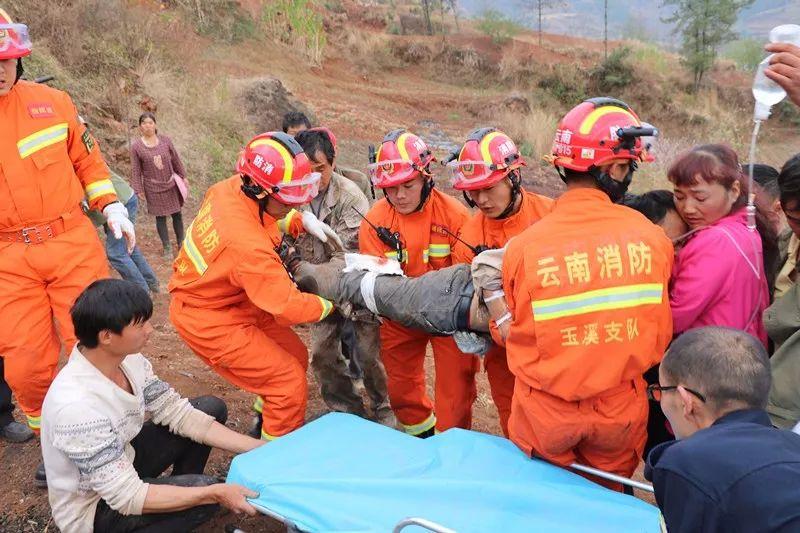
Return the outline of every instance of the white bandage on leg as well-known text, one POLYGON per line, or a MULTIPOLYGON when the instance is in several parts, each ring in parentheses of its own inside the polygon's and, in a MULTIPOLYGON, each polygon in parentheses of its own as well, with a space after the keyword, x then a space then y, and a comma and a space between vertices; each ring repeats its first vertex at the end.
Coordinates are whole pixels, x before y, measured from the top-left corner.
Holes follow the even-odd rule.
POLYGON ((378 274, 374 272, 367 272, 360 281, 360 288, 361 294, 368 309, 375 314, 379 314, 375 300, 374 292, 375 288, 375 284, 378 274))

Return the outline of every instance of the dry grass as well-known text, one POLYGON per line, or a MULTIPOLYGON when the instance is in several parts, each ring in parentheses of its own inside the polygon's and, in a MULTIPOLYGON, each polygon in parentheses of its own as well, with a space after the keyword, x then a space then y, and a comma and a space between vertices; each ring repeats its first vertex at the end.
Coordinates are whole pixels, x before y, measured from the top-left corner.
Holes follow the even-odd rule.
POLYGON ((522 114, 506 112, 498 116, 498 127, 504 131, 514 139, 520 150, 527 159, 529 165, 534 166, 540 162, 541 158, 550 151, 556 126, 560 117, 553 112, 543 108, 534 108, 527 114, 522 114))

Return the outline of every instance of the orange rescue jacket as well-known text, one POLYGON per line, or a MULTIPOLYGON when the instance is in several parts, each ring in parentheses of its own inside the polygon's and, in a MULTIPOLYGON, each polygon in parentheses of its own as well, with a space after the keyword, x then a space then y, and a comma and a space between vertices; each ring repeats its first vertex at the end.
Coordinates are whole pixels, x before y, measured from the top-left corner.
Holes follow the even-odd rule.
POLYGON ((553 211, 509 243, 503 262, 503 285, 513 320, 506 343, 509 367, 516 377, 533 388, 569 401, 585 399, 635 378, 660 361, 672 335, 672 323, 667 290, 673 259, 673 246, 663 231, 634 210, 611 203, 607 195, 596 189, 574 189, 566 192, 556 201, 553 211))
POLYGON ((237 174, 208 189, 197 215, 187 230, 181 250, 173 265, 173 275, 168 288, 173 297, 192 307, 219 309, 228 306, 249 302, 273 316, 279 324, 286 325, 320 321, 332 311, 332 303, 316 295, 301 292, 292 281, 275 249, 280 244, 282 230, 297 236, 302 228, 301 216, 294 210, 279 222, 267 214, 263 214, 263 223, 259 220, 258 205, 241 191, 241 178, 237 174))
MULTIPOLYGON (((513 237, 521 233, 552 210, 554 202, 551 198, 528 192, 523 191, 522 202, 519 211, 513 215, 504 219, 495 219, 487 217, 479 209, 462 228, 460 238, 468 244, 474 247, 482 245, 491 248, 502 248, 513 237)), ((457 241, 453 253, 453 263, 471 263, 474 256, 473 252, 463 243, 457 241)))
MULTIPOLYGON (((465 206, 456 199, 434 189, 426 203, 420 211, 405 215, 398 214, 385 198, 375 203, 365 217, 373 224, 389 228, 390 232, 399 232, 403 246, 402 268, 407 276, 416 277, 428 272, 453 265, 452 250, 457 241, 443 229, 458 235, 463 225, 469 218, 469 213, 465 206)), ((382 257, 397 258, 397 253, 379 239, 374 229, 363 221, 359 230, 359 245, 361 253, 382 257)))
POLYGON ((88 199, 91 208, 101 210, 108 204, 117 200, 110 174, 97 144, 84 124, 80 121, 74 104, 67 93, 46 86, 20 79, 6 96, 0 98, 0 230, 10 230, 52 221, 76 209, 84 198, 88 199))

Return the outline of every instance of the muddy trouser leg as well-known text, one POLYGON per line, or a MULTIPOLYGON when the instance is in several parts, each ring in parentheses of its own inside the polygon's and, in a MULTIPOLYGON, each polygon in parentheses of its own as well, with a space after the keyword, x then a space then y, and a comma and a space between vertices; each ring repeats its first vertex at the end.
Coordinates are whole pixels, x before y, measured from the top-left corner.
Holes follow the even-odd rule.
POLYGON ((356 390, 352 380, 348 374, 346 365, 340 349, 340 338, 343 325, 345 320, 338 311, 334 311, 323 321, 313 324, 311 328, 311 352, 312 358, 311 365, 321 389, 321 396, 328 407, 334 411, 344 412, 366 417, 362 399, 356 390))
POLYGON ((389 402, 387 384, 387 375, 380 354, 380 324, 374 316, 366 312, 359 311, 351 322, 355 330, 355 349, 361 361, 363 372, 363 382, 370 401, 370 406, 375 420, 382 424, 393 427, 397 426, 397 421, 391 408, 389 402))
POLYGON ((361 379, 363 376, 363 370, 361 366, 361 356, 358 352, 356 346, 355 329, 352 320, 345 320, 342 328, 341 339, 342 354, 348 362, 348 368, 351 376, 355 379, 361 379))

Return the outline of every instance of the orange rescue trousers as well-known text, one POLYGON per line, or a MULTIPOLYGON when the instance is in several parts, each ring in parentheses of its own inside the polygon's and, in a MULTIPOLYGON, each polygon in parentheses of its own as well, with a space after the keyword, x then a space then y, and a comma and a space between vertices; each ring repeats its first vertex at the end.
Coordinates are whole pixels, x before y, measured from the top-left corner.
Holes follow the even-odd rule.
POLYGON ((0 243, 0 356, 4 357, 5 377, 32 429, 39 431, 42 402, 56 373, 62 345, 68 355, 76 341, 69 310, 81 292, 94 281, 109 276, 105 253, 91 221, 78 210, 64 217, 79 217, 69 221, 70 229, 38 244, 0 243))
POLYGON ((435 337, 419 331, 406 328, 387 319, 381 327, 381 354, 388 378, 388 392, 391 405, 398 419, 410 435, 418 435, 434 428, 439 432, 455 427, 470 429, 472 416, 472 405, 476 398, 475 374, 480 366, 477 357, 464 354, 459 350, 451 337, 435 337), (428 342, 432 344, 435 369, 435 408, 427 394, 424 363, 428 342))
MULTIPOLYGON (((509 427, 511 440, 529 455, 541 458, 563 466, 576 462, 625 477, 631 477, 638 465, 645 447, 648 404, 643 378, 621 385, 591 398, 578 401, 567 401, 530 387, 520 380, 516 381, 509 427)), ((587 476, 591 479, 610 488, 621 490, 621 485, 587 476)))
POLYGON ((197 355, 217 373, 235 386, 258 395, 262 406, 262 439, 270 440, 286 434, 300 427, 304 421, 307 399, 306 371, 308 366, 307 348, 290 327, 277 324, 272 316, 248 302, 217 309, 197 308, 183 303, 173 296, 170 305, 170 319, 181 337, 197 355))
POLYGON ((493 344, 489 351, 484 358, 484 366, 490 387, 491 395, 497 409, 499 418, 500 425, 504 435, 508 438, 509 434, 508 429, 508 423, 511 411, 513 393, 514 389, 515 377, 508 366, 505 348, 493 344))

